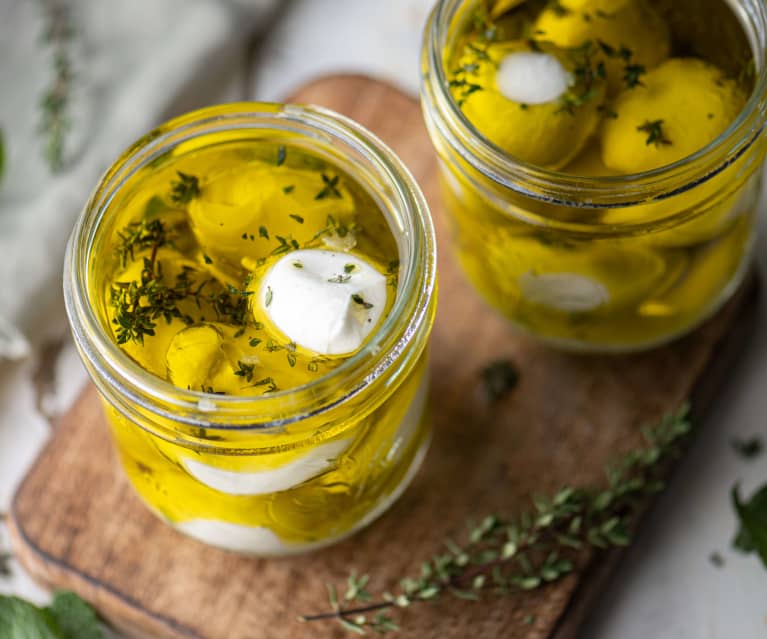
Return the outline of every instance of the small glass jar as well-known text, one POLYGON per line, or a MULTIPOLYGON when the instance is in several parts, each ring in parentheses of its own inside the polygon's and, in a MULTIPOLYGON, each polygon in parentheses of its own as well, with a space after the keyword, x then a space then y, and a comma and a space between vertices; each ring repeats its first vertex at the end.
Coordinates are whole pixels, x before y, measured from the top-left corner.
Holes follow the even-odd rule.
POLYGON ((151 509, 177 529, 204 542, 230 550, 261 555, 291 554, 323 546, 357 531, 382 513, 403 491, 422 461, 429 440, 427 346, 435 311, 436 254, 434 232, 424 198, 409 172, 387 147, 360 126, 339 115, 317 108, 250 103, 212 107, 174 119, 147 135, 126 151, 104 175, 76 224, 68 246, 64 275, 67 311, 78 350, 100 394, 122 464, 136 491, 151 509), (218 142, 287 139, 317 156, 331 159, 375 198, 384 213, 398 245, 400 264, 398 291, 389 315, 359 351, 329 372, 304 386, 255 397, 219 396, 181 389, 145 371, 117 346, 100 310, 105 283, 97 268, 109 255, 121 190, 132 175, 172 155, 218 142))
POLYGON ((439 0, 425 27, 422 67, 422 104, 428 128, 439 158, 442 196, 451 225, 454 245, 464 272, 483 297, 520 329, 552 345, 583 351, 631 351, 652 347, 689 332, 716 311, 737 289, 750 264, 755 235, 765 141, 762 133, 767 112, 767 5, 757 0, 731 2, 749 40, 756 64, 755 88, 745 108, 721 135, 696 153, 673 164, 643 173, 609 177, 580 177, 540 168, 513 158, 481 136, 451 96, 446 60, 477 0, 439 0))

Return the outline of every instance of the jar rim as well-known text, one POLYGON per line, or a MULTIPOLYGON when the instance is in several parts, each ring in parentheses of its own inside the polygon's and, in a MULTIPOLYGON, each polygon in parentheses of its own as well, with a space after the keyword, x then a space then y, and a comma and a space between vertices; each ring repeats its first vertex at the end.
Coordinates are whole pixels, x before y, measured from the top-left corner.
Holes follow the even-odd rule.
MULTIPOLYGON (((737 16, 745 30, 744 20, 749 19, 757 28, 745 33, 750 39, 758 75, 749 99, 734 121, 717 137, 698 151, 675 162, 649 171, 625 175, 592 177, 571 175, 542 167, 514 158, 484 138, 466 117, 450 93, 443 53, 456 11, 465 0, 438 0, 428 19, 424 32, 421 90, 428 123, 434 125, 455 152, 474 169, 501 187, 510 189, 524 196, 550 204, 578 208, 622 208, 666 199, 680 194, 716 176, 742 157, 763 133, 767 118, 767 3, 756 2, 737 16)), ((669 221, 678 214, 672 213, 647 223, 654 226, 660 221, 669 221)), ((638 230, 645 225, 635 223, 615 224, 638 230)), ((572 225, 592 228, 590 224, 572 225)))
POLYGON ((410 171, 386 144, 361 125, 344 116, 322 107, 260 102, 240 102, 203 108, 167 121, 131 145, 103 175, 76 222, 67 246, 64 270, 65 304, 76 345, 96 386, 107 397, 131 413, 135 405, 159 416, 194 427, 244 431, 280 428, 320 414, 353 398, 391 368, 420 354, 425 344, 415 353, 407 347, 431 329, 436 281, 436 237, 426 201, 410 171), (410 241, 407 263, 400 264, 400 282, 394 305, 364 346, 334 369, 301 386, 258 396, 220 396, 181 388, 145 370, 118 346, 88 300, 89 265, 96 236, 113 197, 135 172, 184 141, 233 128, 298 134, 317 144, 341 143, 370 163, 375 178, 387 187, 393 199, 393 208, 401 217, 401 241, 410 241))

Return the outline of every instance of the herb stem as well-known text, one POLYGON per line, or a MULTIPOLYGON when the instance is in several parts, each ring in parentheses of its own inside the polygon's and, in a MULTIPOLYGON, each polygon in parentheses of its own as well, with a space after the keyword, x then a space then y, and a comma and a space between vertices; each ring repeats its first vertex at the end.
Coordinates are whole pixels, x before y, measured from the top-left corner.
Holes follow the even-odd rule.
POLYGON ((343 618, 391 608, 395 606, 395 603, 390 601, 382 601, 376 603, 358 607, 345 609, 340 608, 336 611, 321 613, 310 615, 303 615, 298 617, 299 622, 308 622, 338 618, 343 618))
POLYGON ((70 8, 63 0, 42 0, 42 8, 45 20, 45 30, 42 38, 52 49, 52 58, 53 80, 43 94, 40 102, 41 116, 40 133, 45 136, 44 154, 52 172, 56 173, 64 167, 65 135, 71 125, 68 111, 71 87, 74 76, 69 45, 74 33, 72 24, 70 8))

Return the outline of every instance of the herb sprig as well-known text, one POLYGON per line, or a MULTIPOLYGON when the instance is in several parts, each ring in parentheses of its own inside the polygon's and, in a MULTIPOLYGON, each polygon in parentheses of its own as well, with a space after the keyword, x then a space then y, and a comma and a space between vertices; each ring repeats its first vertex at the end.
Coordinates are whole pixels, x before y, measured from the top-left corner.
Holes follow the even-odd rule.
POLYGON ((197 307, 210 306, 219 321, 223 319, 234 325, 244 327, 248 325, 248 298, 254 293, 247 290, 247 281, 242 290, 230 285, 224 288, 217 280, 209 278, 197 283, 194 278, 196 271, 193 267, 183 266, 171 285, 166 283, 158 253, 161 248, 172 244, 171 236, 165 224, 159 219, 129 224, 117 234, 118 241, 114 252, 122 267, 137 258, 137 253, 145 252, 140 279, 127 282, 113 282, 110 291, 110 303, 113 308, 117 343, 122 344, 132 341, 143 345, 145 337, 154 336, 158 319, 163 318, 169 323, 175 318, 189 325, 195 322, 187 312, 182 311, 179 305, 184 300, 194 301, 197 307))
POLYGON ((42 6, 45 22, 43 41, 51 48, 53 79, 41 97, 41 121, 39 130, 44 137, 44 155, 52 172, 56 173, 64 168, 65 138, 71 124, 69 105, 74 75, 70 47, 74 34, 74 30, 70 8, 64 0, 42 0, 42 6))
POLYGON ((533 498, 533 507, 514 517, 487 516, 478 525, 472 526, 463 546, 448 540, 445 551, 422 563, 419 576, 402 579, 396 592, 387 591, 375 597, 367 590, 370 576, 353 573, 349 576, 345 595, 340 600, 334 586, 328 586, 330 611, 298 617, 301 622, 335 621, 350 633, 365 634, 368 629, 381 634, 399 629, 391 611, 450 596, 472 600, 478 600, 482 593, 490 590, 502 594, 517 590, 533 590, 558 580, 572 572, 581 552, 629 545, 630 538, 628 531, 639 511, 642 497, 662 491, 664 463, 676 455, 691 429, 687 405, 665 417, 656 426, 643 429, 646 443, 622 457, 606 468, 604 486, 597 488, 565 488, 550 497, 537 496, 533 498))

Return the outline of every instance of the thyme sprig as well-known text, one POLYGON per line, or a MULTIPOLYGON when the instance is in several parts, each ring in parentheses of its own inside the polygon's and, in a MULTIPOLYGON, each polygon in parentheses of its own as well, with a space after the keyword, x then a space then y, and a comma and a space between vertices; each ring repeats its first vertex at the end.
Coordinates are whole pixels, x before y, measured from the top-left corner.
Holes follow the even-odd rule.
POLYGON ((71 126, 69 106, 74 75, 70 46, 74 35, 74 30, 70 8, 64 0, 41 0, 45 23, 42 39, 51 48, 53 79, 44 92, 40 100, 41 113, 40 132, 44 137, 44 155, 52 172, 59 172, 64 166, 65 138, 71 126))
POLYGON ((198 283, 195 279, 196 269, 190 266, 183 266, 171 285, 166 283, 161 262, 158 258, 159 249, 172 243, 171 236, 163 221, 156 219, 148 222, 144 220, 129 224, 117 234, 118 241, 114 252, 123 268, 141 252, 145 252, 140 279, 127 282, 113 282, 110 291, 110 303, 114 310, 113 322, 116 326, 116 338, 119 345, 132 341, 143 345, 145 336, 154 336, 158 319, 163 318, 169 323, 175 318, 189 325, 195 322, 188 313, 182 311, 179 305, 184 300, 194 301, 199 309, 206 305, 212 309, 218 319, 243 328, 249 324, 248 299, 254 292, 247 290, 247 280, 241 289, 228 285, 224 288, 217 279, 207 278, 198 283))
POLYGON ((110 302, 114 309, 114 318, 111 322, 116 325, 116 338, 118 345, 132 341, 143 345, 145 336, 154 336, 157 320, 163 317, 168 324, 175 318, 189 325, 194 323, 193 318, 180 310, 178 303, 190 295, 192 283, 190 275, 193 269, 185 266, 177 276, 173 286, 169 286, 164 283, 161 263, 156 258, 156 247, 150 257, 145 257, 140 281, 122 282, 113 283, 110 290, 110 302))
POLYGON ((551 497, 533 496, 533 507, 513 517, 487 516, 477 525, 472 526, 463 546, 447 540, 445 551, 422 563, 419 576, 402 579, 396 592, 386 591, 375 597, 368 591, 369 576, 352 573, 348 579, 346 595, 339 601, 335 586, 328 586, 331 611, 298 617, 303 622, 333 620, 351 633, 364 634, 369 630, 383 634, 399 628, 390 612, 448 596, 477 601, 484 591, 502 593, 534 590, 570 574, 585 552, 624 546, 630 543, 629 529, 641 509, 641 497, 662 491, 665 462, 677 455, 691 428, 687 405, 664 417, 656 426, 643 428, 645 443, 606 467, 604 484, 600 487, 582 488, 565 487, 551 497))
POLYGON ((128 224, 123 230, 117 233, 118 242, 115 248, 115 253, 123 269, 129 261, 135 260, 135 252, 157 247, 157 249, 169 243, 168 235, 164 223, 157 219, 148 222, 144 220, 128 224))

